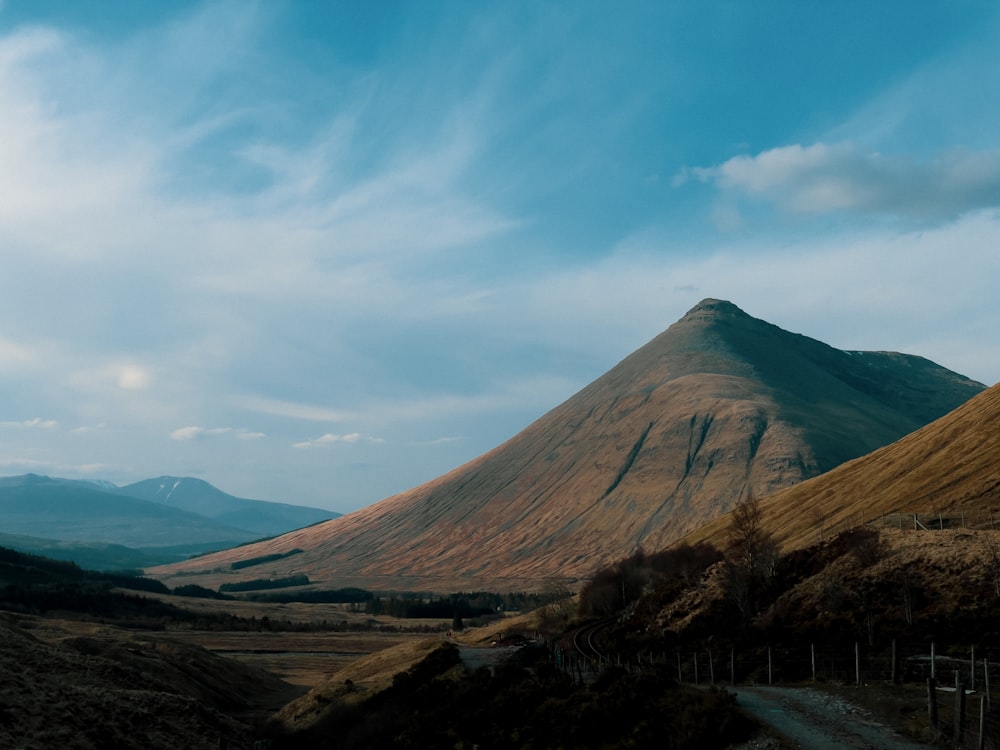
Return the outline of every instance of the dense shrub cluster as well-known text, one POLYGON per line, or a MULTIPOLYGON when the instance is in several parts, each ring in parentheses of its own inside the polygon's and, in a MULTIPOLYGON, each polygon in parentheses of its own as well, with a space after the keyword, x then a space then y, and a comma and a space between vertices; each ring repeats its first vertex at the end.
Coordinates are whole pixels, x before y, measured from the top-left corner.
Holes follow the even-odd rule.
POLYGON ((722 553, 710 544, 701 543, 694 545, 683 545, 652 554, 646 554, 641 550, 609 567, 597 571, 580 592, 579 613, 585 617, 608 617, 624 609, 644 596, 653 596, 660 602, 674 597, 681 591, 695 584, 707 568, 722 559, 722 553))

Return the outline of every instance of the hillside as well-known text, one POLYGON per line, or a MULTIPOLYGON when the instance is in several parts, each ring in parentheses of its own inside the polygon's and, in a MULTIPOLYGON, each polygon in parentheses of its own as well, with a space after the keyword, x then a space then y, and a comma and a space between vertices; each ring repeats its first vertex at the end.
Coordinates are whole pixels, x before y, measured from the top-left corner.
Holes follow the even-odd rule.
MULTIPOLYGON (((813 544, 819 537, 877 519, 881 525, 914 526, 913 513, 927 527, 964 524, 984 528, 1000 527, 1000 385, 995 385, 950 413, 894 443, 808 481, 781 491, 761 501, 764 526, 775 535, 786 551, 813 544)), ((722 517, 691 534, 684 541, 709 541, 720 546, 724 541, 728 517, 722 517)))
POLYGON ((277 708, 295 696, 297 691, 271 674, 169 639, 90 623, 62 622, 0 612, 0 668, 5 676, 0 692, 4 720, 0 722, 0 746, 14 748, 70 747, 79 749, 184 747, 211 750, 221 747, 252 747, 256 714, 277 708))
POLYGON ((730 302, 705 300, 656 338, 504 444, 437 479, 339 519, 272 540, 157 570, 164 579, 180 574, 210 586, 248 573, 230 573, 230 563, 299 548, 305 552, 287 560, 253 568, 249 577, 306 573, 312 581, 380 588, 452 590, 486 584, 494 588, 537 588, 553 577, 576 578, 639 547, 659 549, 729 510, 747 492, 760 497, 795 484, 896 440, 955 408, 983 389, 981 385, 917 356, 883 352, 846 352, 751 317, 730 302))

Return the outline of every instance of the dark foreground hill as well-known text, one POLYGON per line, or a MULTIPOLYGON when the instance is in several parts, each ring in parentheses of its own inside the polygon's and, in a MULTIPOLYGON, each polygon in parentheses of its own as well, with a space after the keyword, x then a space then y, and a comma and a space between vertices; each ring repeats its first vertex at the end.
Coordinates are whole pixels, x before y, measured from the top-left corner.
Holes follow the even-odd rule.
POLYGON ((159 576, 183 575, 210 586, 237 577, 306 573, 312 581, 377 588, 457 590, 486 585, 492 588, 537 588, 550 578, 577 578, 638 548, 659 549, 733 507, 742 496, 763 496, 805 480, 896 440, 957 407, 982 390, 984 386, 917 356, 883 352, 846 352, 751 317, 729 302, 705 299, 669 329, 504 444, 437 479, 339 519, 264 542, 160 570, 159 576), (241 573, 231 572, 231 563, 295 550, 303 553, 241 573))
POLYGON ((212 750, 222 747, 253 747, 253 714, 278 708, 298 691, 266 672, 163 637, 136 633, 98 624, 49 620, 0 612, 0 672, 5 676, 0 686, 0 746, 7 748, 72 748, 102 750, 109 748, 186 748, 212 750))

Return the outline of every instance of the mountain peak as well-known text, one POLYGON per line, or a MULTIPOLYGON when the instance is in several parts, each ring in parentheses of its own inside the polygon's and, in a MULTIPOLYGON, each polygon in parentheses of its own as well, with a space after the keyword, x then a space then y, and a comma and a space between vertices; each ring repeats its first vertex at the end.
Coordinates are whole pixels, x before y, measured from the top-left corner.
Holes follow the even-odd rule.
POLYGON ((747 315, 743 310, 731 302, 713 298, 705 298, 689 310, 683 318, 695 317, 716 316, 720 315, 733 316, 737 315, 746 317, 747 315))

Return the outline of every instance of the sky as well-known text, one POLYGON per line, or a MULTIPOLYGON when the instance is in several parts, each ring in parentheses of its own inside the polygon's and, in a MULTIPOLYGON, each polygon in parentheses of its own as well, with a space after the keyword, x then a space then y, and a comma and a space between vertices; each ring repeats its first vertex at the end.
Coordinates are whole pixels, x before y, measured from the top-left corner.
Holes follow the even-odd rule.
POLYGON ((544 2, 235 0, 114 3, 92 0, 0 0, 0 476, 33 473, 125 483, 162 475, 199 477, 234 495, 350 512, 438 476, 502 443, 664 330, 705 297, 728 299, 751 315, 840 348, 902 351, 923 356, 991 386, 1000 378, 1000 5, 988 2, 544 2))

